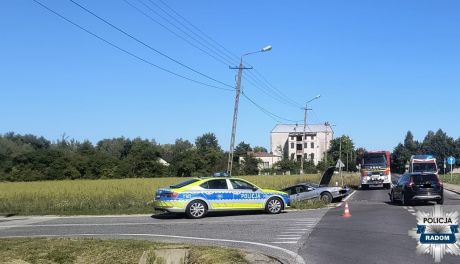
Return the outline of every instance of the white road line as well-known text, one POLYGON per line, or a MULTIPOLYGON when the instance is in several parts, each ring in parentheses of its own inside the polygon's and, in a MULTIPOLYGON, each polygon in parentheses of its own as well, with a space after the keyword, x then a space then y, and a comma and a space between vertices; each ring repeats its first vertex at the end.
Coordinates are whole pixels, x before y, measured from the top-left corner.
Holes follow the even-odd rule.
POLYGON ((409 208, 407 206, 403 206, 403 208, 407 210, 409 208))
POLYGON ((356 192, 356 190, 353 191, 353 192, 343 199, 343 201, 348 201, 348 199, 350 199, 356 192))
MULTIPOLYGON (((293 241, 287 241, 285 242, 271 242, 269 243, 276 244, 297 244, 297 242, 293 241)), ((303 263, 305 263, 304 261, 303 263)))
MULTIPOLYGON (((163 222, 132 222, 122 223, 124 222, 116 223, 71 223, 65 224, 67 223, 59 224, 60 223, 52 224, 32 224, 34 223, 26 224, 15 224, 11 222, 13 221, 4 222, 5 226, 0 223, 0 229, 3 228, 34 227, 61 227, 84 226, 125 226, 148 225, 159 225, 190 224, 196 224, 197 222, 192 220, 192 221, 163 222)), ((231 224, 232 222, 236 223, 243 222, 253 222, 260 223, 260 220, 241 220, 219 221, 202 221, 201 223, 209 224, 222 223, 231 224)))
POLYGON ((286 231, 307 231, 312 229, 286 229, 286 231))
MULTIPOLYGON (((2 238, 19 238, 42 237, 67 237, 88 236, 92 237, 97 236, 125 236, 130 237, 128 236, 149 237, 155 237, 174 238, 179 239, 200 240, 207 241, 224 242, 238 244, 246 244, 259 246, 273 249, 281 251, 293 258, 293 263, 306 264, 304 259, 301 256, 294 252, 283 248, 267 244, 256 242, 242 241, 223 239, 206 238, 198 237, 177 236, 171 235, 149 234, 68 234, 64 235, 43 235, 21 236, 2 236, 2 238)), ((270 242, 276 244, 288 244, 287 242, 270 242)), ((290 245, 298 242, 289 242, 290 245)))
POLYGON ((408 212, 412 212, 411 213, 416 211, 413 209, 408 209, 408 212))
POLYGON ((414 216, 416 216, 416 213, 410 213, 414 216))
POLYGON ((300 237, 298 236, 302 234, 285 234, 283 235, 277 235, 277 237, 300 237))
POLYGON ((283 240, 296 240, 296 241, 300 239, 302 237, 293 237, 287 238, 288 237, 284 238, 278 238, 276 239, 283 240))
POLYGON ((301 235, 305 233, 293 232, 282 232, 280 233, 284 234, 288 235, 286 234, 293 235, 301 235))

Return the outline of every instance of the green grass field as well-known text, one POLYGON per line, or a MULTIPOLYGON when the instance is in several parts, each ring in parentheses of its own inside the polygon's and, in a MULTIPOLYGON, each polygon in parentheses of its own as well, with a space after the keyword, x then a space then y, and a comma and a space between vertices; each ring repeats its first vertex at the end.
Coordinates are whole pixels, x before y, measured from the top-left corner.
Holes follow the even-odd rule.
MULTIPOLYGON (((187 178, 172 178, 126 179, 102 180, 75 180, 28 182, 0 182, 0 214, 37 215, 90 215, 113 214, 135 214, 152 213, 151 203, 156 189, 174 184, 184 180, 187 178)), ((260 187, 278 190, 297 183, 307 181, 318 182, 320 175, 304 175, 248 176, 240 177, 252 182, 260 187)), ((344 184, 350 186, 357 186, 359 178, 357 174, 344 174, 344 184)), ((341 186, 341 181, 338 175, 334 175, 330 185, 335 185, 336 181, 341 186)))
POLYGON ((59 263, 63 264, 80 263, 105 264, 106 263, 141 263, 152 264, 169 263, 166 259, 161 257, 157 250, 180 249, 188 251, 187 263, 196 264, 207 264, 220 263, 224 264, 239 263, 247 263, 244 252, 234 249, 215 247, 194 246, 177 244, 171 245, 147 241, 86 239, 76 238, 23 238, 19 239, 0 239, 0 263, 15 263, 19 264, 32 263, 59 263), (144 254, 143 262, 140 261, 144 254))
POLYGON ((452 178, 450 174, 445 174, 447 175, 441 175, 442 181, 448 183, 460 185, 460 174, 454 174, 453 173, 452 178))

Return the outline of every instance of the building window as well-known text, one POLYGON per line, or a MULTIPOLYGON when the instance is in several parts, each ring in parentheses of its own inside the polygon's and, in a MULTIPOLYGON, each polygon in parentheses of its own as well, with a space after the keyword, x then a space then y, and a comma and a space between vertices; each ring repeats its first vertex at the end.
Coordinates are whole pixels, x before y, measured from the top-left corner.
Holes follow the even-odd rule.
POLYGON ((311 147, 313 150, 314 146, 314 142, 311 142, 311 147))
POLYGON ((314 161, 314 153, 311 153, 310 156, 310 160, 313 161, 314 161))
POLYGON ((269 162, 263 162, 263 167, 264 169, 268 169, 270 166, 269 167, 269 162))
POLYGON ((314 140, 315 136, 313 135, 311 135, 311 140, 314 140))
POLYGON ((296 150, 302 150, 302 144, 297 144, 297 146, 296 150))
POLYGON ((293 136, 291 136, 291 140, 294 140, 295 137, 293 136))
POLYGON ((302 136, 297 136, 296 139, 298 141, 302 141, 302 136))
POLYGON ((304 143, 304 147, 305 149, 308 148, 308 143, 304 143))
POLYGON ((294 143, 291 143, 291 149, 295 148, 294 147, 294 143))

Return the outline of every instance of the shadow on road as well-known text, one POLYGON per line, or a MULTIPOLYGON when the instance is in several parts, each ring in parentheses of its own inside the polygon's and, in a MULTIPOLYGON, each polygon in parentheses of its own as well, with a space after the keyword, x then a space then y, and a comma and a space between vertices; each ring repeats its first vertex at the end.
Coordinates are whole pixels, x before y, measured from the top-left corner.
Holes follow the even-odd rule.
MULTIPOLYGON (((263 211, 233 211, 229 212, 211 212, 207 213, 206 218, 223 218, 231 216, 250 215, 262 215, 267 214, 263 211)), ((164 212, 166 213, 161 213, 152 215, 151 218, 152 218, 160 220, 179 219, 188 219, 185 213, 170 213, 164 212)), ((286 212, 281 212, 284 213, 288 213, 286 212)))

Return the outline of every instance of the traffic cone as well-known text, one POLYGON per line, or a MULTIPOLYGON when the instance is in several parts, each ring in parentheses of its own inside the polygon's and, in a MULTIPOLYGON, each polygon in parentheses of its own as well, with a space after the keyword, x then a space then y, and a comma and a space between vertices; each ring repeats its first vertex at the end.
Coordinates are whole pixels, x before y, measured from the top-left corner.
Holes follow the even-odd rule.
POLYGON ((345 209, 343 214, 341 215, 346 218, 351 217, 350 210, 349 212, 349 207, 347 202, 345 202, 345 209))

